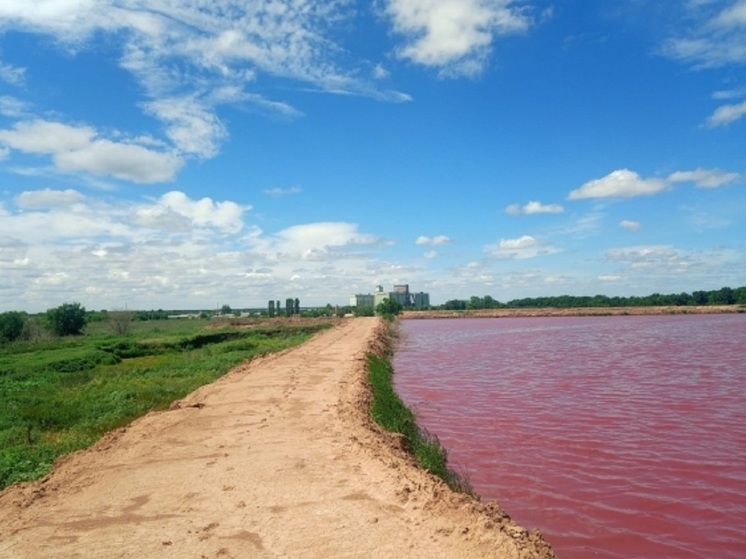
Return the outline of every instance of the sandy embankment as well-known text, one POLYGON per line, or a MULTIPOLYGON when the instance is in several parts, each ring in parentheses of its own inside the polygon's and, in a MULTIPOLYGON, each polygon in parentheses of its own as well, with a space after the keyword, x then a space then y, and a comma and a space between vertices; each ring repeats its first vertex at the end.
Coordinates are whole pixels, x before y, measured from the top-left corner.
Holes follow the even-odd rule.
POLYGON ((0 557, 5 559, 38 558, 351 558, 549 558, 555 556, 540 536, 516 525, 495 504, 481 504, 450 491, 443 483, 418 469, 397 444, 397 438, 381 432, 369 422, 364 365, 365 351, 381 341, 380 321, 373 318, 348 320, 298 348, 239 366, 219 381, 198 390, 167 411, 150 414, 102 440, 92 448, 67 457, 43 481, 11 487, 0 494, 0 557))

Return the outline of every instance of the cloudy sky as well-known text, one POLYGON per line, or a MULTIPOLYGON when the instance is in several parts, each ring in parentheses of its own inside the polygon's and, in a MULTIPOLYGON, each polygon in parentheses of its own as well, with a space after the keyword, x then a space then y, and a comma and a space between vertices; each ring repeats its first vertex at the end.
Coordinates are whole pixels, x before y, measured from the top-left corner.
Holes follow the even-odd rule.
POLYGON ((345 304, 350 295, 401 282, 430 293, 433 303, 487 293, 502 301, 519 297, 568 294, 640 295, 746 286, 746 0, 208 0, 4 0, 0 5, 0 310, 40 311, 73 300, 91 309, 152 308, 197 308, 265 306, 268 299, 300 298, 302 305, 345 304))

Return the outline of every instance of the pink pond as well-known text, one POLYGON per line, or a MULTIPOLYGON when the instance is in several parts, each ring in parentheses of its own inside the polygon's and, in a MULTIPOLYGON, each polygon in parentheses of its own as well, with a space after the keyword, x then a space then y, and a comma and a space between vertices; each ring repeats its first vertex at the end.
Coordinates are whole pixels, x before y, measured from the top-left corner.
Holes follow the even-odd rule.
POLYGON ((394 357, 396 389, 417 415, 419 424, 438 436, 449 452, 449 464, 466 477, 484 500, 497 500, 520 525, 540 528, 560 559, 700 558, 739 559, 746 557, 746 314, 705 315, 418 320, 402 321, 403 339, 394 357))

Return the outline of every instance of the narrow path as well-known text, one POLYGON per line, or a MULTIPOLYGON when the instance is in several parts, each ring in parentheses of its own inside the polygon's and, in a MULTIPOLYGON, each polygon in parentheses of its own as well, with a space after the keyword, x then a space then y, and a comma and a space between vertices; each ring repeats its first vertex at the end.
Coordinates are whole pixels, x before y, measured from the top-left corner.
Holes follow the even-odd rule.
POLYGON ((92 448, 63 459, 44 481, 9 488, 0 495, 0 557, 5 559, 48 558, 349 558, 552 557, 551 553, 538 535, 524 531, 492 505, 481 505, 464 496, 452 494, 442 483, 416 468, 396 444, 396 438, 379 432, 368 419, 364 378, 364 355, 381 331, 378 319, 352 319, 295 349, 239 366, 220 380, 196 391, 164 412, 151 413, 125 429, 111 434, 92 448))

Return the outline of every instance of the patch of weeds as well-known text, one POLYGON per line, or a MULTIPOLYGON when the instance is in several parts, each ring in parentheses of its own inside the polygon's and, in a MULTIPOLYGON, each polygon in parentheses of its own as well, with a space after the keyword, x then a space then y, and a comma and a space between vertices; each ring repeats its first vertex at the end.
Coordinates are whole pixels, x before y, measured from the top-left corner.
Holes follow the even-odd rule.
POLYGON ((410 450, 422 468, 442 479, 454 490, 476 496, 467 481, 447 466, 447 450, 440 443, 437 437, 417 425, 415 415, 403 402, 393 388, 393 368, 388 357, 369 353, 367 357, 369 380, 372 388, 373 396, 370 413, 374 421, 386 430, 404 435, 408 443, 410 450))

